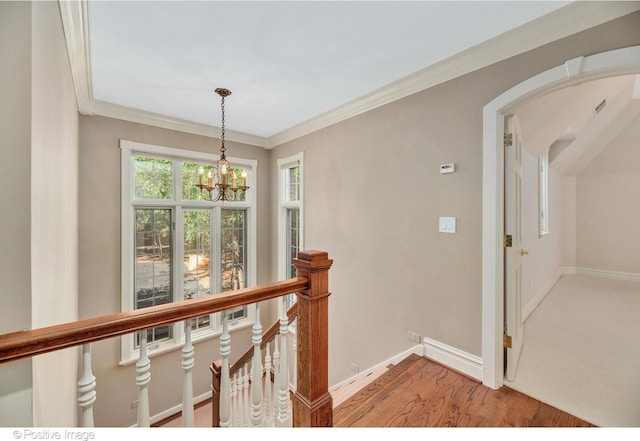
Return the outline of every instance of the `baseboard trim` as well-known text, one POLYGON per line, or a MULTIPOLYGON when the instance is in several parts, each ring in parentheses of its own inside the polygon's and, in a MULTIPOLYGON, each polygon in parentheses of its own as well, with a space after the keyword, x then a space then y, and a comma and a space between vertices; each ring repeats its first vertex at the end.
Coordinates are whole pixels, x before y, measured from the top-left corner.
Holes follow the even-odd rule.
POLYGON ((423 345, 417 345, 391 358, 353 376, 330 387, 328 391, 333 391, 351 383, 359 379, 368 376, 372 372, 376 371, 391 364, 396 364, 403 360, 409 355, 414 354, 421 356, 424 356, 424 349, 423 345))
POLYGON ((640 282, 640 274, 620 272, 615 271, 578 267, 561 267, 548 282, 539 291, 523 308, 523 324, 560 279, 564 275, 580 275, 626 281, 640 282))
POLYGON ((522 313, 522 322, 524 323, 530 315, 537 307, 546 296, 560 279, 564 275, 575 274, 575 268, 565 267, 560 267, 557 271, 548 281, 537 293, 524 307, 522 313))
POLYGON ((482 358, 460 350, 456 348, 434 340, 425 337, 423 338, 424 352, 424 356, 479 381, 482 381, 482 358))
POLYGON ((596 277, 603 278, 626 281, 640 282, 640 274, 614 271, 579 267, 575 267, 575 274, 596 277))
MULTIPOLYGON (((182 403, 150 417, 150 423, 152 426, 156 425, 162 421, 167 421, 172 419, 181 415, 182 411, 182 403)), ((198 407, 199 404, 212 399, 212 392, 210 391, 193 398, 194 400, 194 406, 198 407)), ((132 427, 137 427, 137 423, 131 426, 132 427)))

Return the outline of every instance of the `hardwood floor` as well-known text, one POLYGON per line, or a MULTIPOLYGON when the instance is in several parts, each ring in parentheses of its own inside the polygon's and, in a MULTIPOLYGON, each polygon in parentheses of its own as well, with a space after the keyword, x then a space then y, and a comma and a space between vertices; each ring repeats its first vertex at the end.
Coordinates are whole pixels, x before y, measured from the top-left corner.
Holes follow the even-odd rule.
POLYGON ((416 355, 412 355, 335 408, 333 420, 334 427, 595 427, 589 423, 506 387, 496 391, 485 386, 478 382, 427 359, 416 355))

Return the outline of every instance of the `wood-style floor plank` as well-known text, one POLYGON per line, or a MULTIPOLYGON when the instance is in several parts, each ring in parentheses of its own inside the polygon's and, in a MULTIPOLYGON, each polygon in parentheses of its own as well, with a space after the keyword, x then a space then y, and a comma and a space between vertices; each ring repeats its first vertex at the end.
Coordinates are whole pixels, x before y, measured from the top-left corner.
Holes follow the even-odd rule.
POLYGON ((591 424, 506 387, 496 391, 476 381, 425 358, 413 354, 334 409, 334 427, 594 427, 591 424))

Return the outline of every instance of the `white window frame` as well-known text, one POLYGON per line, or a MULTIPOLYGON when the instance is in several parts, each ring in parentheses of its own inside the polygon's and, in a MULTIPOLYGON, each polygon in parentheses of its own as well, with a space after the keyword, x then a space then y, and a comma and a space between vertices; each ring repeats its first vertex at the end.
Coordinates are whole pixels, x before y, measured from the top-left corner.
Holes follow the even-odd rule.
MULTIPOLYGON (((287 209, 295 208, 299 210, 299 249, 302 250, 304 245, 304 168, 303 164, 304 154, 301 152, 295 155, 283 158, 277 160, 278 184, 278 277, 279 281, 287 278, 287 269, 290 264, 287 260, 288 251, 287 234, 287 209), (289 169, 298 166, 300 170, 299 197, 297 201, 289 201, 287 196, 288 186, 288 179, 287 174, 289 169)), ((282 306, 282 302, 279 302, 279 311, 282 306)))
POLYGON ((546 151, 545 153, 539 156, 538 165, 539 196, 538 201, 538 213, 539 237, 549 234, 550 230, 549 225, 549 151, 546 151))
MULTIPOLYGON (((221 208, 242 209, 246 210, 246 264, 247 268, 246 281, 247 286, 255 286, 257 282, 257 206, 256 202, 257 186, 257 160, 231 157, 227 157, 231 164, 247 170, 247 184, 250 188, 246 195, 246 200, 238 202, 216 202, 182 199, 182 180, 180 164, 185 161, 192 162, 212 163, 218 159, 218 155, 135 142, 121 139, 120 143, 121 153, 121 312, 134 310, 134 288, 135 208, 146 207, 172 208, 174 225, 172 232, 174 253, 184 249, 184 232, 182 228, 183 209, 213 208, 211 244, 217 262, 220 245, 218 234, 214 234, 214 229, 220 227, 221 208), (133 180, 133 161, 136 156, 152 157, 174 161, 173 186, 173 198, 169 200, 138 200, 134 198, 135 186, 133 180)), ((151 357, 182 348, 184 341, 184 321, 173 323, 173 338, 149 347, 147 356, 151 357)), ((121 337, 121 365, 136 363, 140 351, 134 347, 134 334, 128 334, 121 337)), ((193 343, 217 337, 221 334, 219 314, 213 314, 211 322, 211 328, 195 331, 192 338, 193 343)), ((173 270, 174 302, 182 300, 184 281, 182 259, 174 259, 173 270)), ((255 319, 255 308, 247 308, 247 317, 230 323, 230 332, 252 326, 255 319)), ((219 263, 212 263, 211 272, 216 274, 215 281, 220 280, 219 263)))

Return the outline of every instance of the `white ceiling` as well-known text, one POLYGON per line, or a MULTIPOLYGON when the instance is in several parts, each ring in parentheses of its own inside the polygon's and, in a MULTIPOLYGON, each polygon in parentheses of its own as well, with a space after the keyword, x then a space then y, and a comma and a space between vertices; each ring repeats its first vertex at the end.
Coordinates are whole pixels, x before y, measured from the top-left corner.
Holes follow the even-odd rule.
MULTIPOLYGON (((640 86, 640 75, 624 75, 586 82, 576 86, 561 89, 526 102, 512 110, 519 118, 524 146, 535 155, 539 155, 550 149, 550 165, 561 174, 574 176, 581 175, 586 169, 595 174, 599 168, 593 162, 597 157, 602 163, 604 151, 622 149, 626 152, 638 150, 635 144, 627 141, 637 135, 640 112, 640 97, 635 94, 634 89, 640 86), (625 140, 620 147, 621 139, 625 140)), ((637 168, 638 161, 621 166, 637 168)))
MULTIPOLYGON (((640 10, 640 1, 386 1, 256 1, 155 1, 59 0, 79 112, 85 115, 100 115, 205 136, 220 137, 220 98, 213 89, 224 86, 234 93, 227 100, 226 139, 271 148, 375 108, 557 40, 640 10)), ((640 94, 640 84, 633 93, 640 94)))
POLYGON ((226 87, 233 92, 226 102, 226 127, 230 130, 268 138, 375 91, 381 88, 570 3, 553 1, 370 1, 283 2, 159 1, 88 1, 88 83, 92 100, 207 125, 220 126, 220 98, 212 91, 217 87, 226 87))

